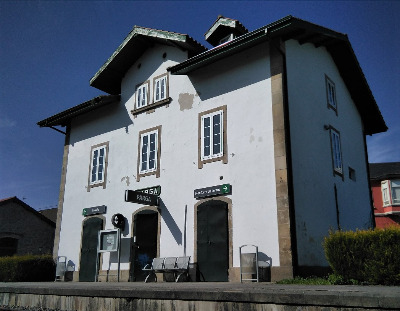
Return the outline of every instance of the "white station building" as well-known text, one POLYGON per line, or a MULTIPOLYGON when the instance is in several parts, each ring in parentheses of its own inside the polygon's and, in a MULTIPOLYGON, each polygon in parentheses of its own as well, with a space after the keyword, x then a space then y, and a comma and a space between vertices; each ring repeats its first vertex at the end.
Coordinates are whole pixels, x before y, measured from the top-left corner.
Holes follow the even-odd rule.
POLYGON ((191 281, 226 281, 235 282, 240 280, 240 246, 249 244, 258 246, 258 262, 268 269, 267 279, 272 281, 302 275, 323 273, 328 267, 321 243, 330 230, 351 230, 372 228, 373 214, 369 184, 366 136, 388 130, 349 41, 344 34, 289 16, 250 32, 237 20, 220 16, 204 36, 213 48, 207 49, 188 35, 136 26, 90 81, 90 85, 106 93, 41 121, 37 125, 64 131, 66 135, 58 210, 54 256, 66 256, 75 281, 114 280, 119 260, 116 252, 97 253, 99 230, 114 229, 113 217, 124 217, 125 223, 121 231, 120 276, 122 281, 142 281, 144 276, 142 268, 156 257, 191 256, 191 281), (126 202, 126 193, 151 195, 136 196, 136 202, 126 202))

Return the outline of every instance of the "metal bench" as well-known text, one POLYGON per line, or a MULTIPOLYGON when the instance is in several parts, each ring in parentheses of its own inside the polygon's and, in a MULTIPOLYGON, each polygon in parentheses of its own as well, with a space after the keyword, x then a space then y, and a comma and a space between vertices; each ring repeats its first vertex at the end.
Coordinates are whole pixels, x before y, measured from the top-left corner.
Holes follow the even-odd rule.
POLYGON ((159 272, 163 272, 164 264, 164 258, 154 258, 151 265, 147 264, 142 270, 146 272, 147 270, 148 274, 145 279, 145 282, 147 282, 150 276, 154 275, 155 281, 157 281, 157 278, 156 273, 159 272))
POLYGON ((186 256, 184 257, 177 257, 176 260, 175 268, 172 270, 177 274, 178 274, 175 280, 175 282, 178 282, 180 277, 185 274, 186 274, 187 278, 189 275, 189 268, 190 256, 186 256))
POLYGON ((174 275, 175 282, 178 282, 181 276, 185 274, 188 276, 189 268, 190 256, 185 256, 183 257, 172 257, 158 258, 154 258, 151 265, 147 264, 142 270, 149 273, 148 274, 145 279, 145 283, 149 280, 150 276, 154 275, 155 281, 157 281, 156 273, 173 273, 174 275))

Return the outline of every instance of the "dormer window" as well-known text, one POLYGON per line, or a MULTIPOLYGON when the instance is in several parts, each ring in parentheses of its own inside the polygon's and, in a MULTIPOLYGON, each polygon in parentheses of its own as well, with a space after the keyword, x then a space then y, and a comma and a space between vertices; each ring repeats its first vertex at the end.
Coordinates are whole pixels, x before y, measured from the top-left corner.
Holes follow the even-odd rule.
POLYGON ((220 16, 219 15, 217 19, 211 27, 205 34, 205 40, 209 43, 214 47, 218 46, 233 40, 238 37, 248 33, 248 30, 237 20, 220 16))
POLYGON ((232 33, 230 34, 227 36, 226 36, 219 41, 219 44, 223 44, 233 40, 237 37, 232 33))
POLYGON ((146 81, 146 82, 136 87, 136 109, 138 109, 147 106, 149 102, 149 81, 146 81))
POLYGON ((164 74, 155 78, 154 79, 154 102, 159 102, 159 101, 167 99, 169 95, 168 94, 168 75, 166 74, 164 74))

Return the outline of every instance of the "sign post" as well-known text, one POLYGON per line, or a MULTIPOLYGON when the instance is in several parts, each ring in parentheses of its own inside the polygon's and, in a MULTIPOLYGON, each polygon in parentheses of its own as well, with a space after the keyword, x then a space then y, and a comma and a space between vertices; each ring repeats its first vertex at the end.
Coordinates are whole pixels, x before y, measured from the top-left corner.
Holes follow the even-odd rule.
MULTIPOLYGON (((98 245, 97 250, 98 256, 100 253, 111 252, 117 252, 118 259, 118 263, 117 280, 119 283, 120 279, 120 246, 121 238, 120 229, 113 229, 109 230, 101 230, 99 231, 98 240, 98 245)), ((96 267, 96 281, 98 281, 98 267, 96 267)), ((97 261, 96 265, 100 264, 99 263, 99 255, 97 261)))

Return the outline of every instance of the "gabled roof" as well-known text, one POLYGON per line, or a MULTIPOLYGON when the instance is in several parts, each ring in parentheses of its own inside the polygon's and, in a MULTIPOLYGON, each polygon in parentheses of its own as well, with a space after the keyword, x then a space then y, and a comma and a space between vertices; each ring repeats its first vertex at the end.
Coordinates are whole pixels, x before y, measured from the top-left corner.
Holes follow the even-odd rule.
POLYGON ((132 30, 121 44, 111 56, 90 80, 90 85, 109 94, 120 94, 121 90, 121 81, 126 72, 142 55, 147 49, 156 43, 161 44, 176 46, 189 52, 189 57, 202 52, 206 50, 206 48, 186 34, 182 34, 166 31, 135 26, 132 30))
POLYGON ((224 37, 232 33, 236 36, 241 36, 249 31, 237 20, 225 17, 220 15, 214 23, 210 28, 205 34, 205 38, 207 42, 214 46, 218 45, 219 41, 224 37))
POLYGON ((371 163, 369 164, 370 174, 370 179, 373 180, 383 180, 389 178, 400 178, 400 162, 388 162, 384 163, 371 163))
MULTIPOLYGON (((13 197, 2 199, 0 201, 0 208, 10 203, 14 203, 19 205, 25 209, 30 212, 34 215, 38 217, 43 221, 49 224, 54 227, 56 226, 55 223, 40 213, 24 202, 19 199, 15 196, 13 197)), ((12 212, 11 210, 10 213, 12 212)))
POLYGON ((120 95, 100 95, 90 100, 68 109, 56 114, 41 121, 37 123, 40 127, 45 127, 64 126, 68 124, 72 118, 94 110, 106 105, 110 104, 114 104, 118 103, 120 99, 120 95))
POLYGON ((279 37, 284 41, 291 39, 298 40, 300 44, 311 43, 317 47, 324 46, 331 55, 343 79, 347 86, 352 98, 355 103, 363 121, 364 125, 365 134, 369 135, 386 131, 387 127, 374 98, 349 41, 347 35, 313 24, 291 16, 288 16, 275 22, 243 35, 227 43, 197 55, 168 69, 173 74, 189 74, 198 69, 213 63, 221 59, 240 52, 264 41, 279 37))

